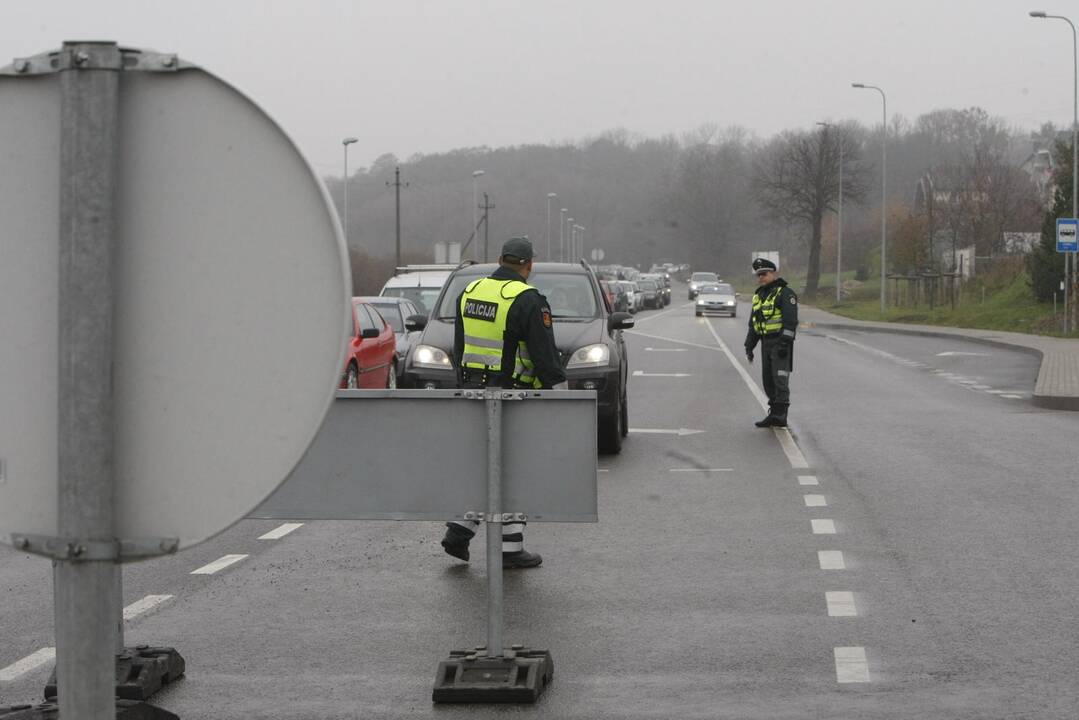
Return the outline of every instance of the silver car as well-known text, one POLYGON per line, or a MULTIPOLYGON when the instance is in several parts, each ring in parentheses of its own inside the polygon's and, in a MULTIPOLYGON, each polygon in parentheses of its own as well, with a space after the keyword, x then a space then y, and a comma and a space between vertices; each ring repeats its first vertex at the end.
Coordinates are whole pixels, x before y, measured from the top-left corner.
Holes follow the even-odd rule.
POLYGON ((731 285, 724 283, 716 284, 703 284, 698 287, 695 309, 695 314, 699 317, 707 313, 724 314, 735 318, 737 314, 737 296, 731 285))

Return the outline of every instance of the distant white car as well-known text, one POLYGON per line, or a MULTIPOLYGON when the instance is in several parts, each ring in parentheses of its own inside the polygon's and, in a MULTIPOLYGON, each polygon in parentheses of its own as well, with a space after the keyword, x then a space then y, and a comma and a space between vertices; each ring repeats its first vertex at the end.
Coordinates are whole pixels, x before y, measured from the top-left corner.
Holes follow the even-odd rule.
POLYGON ((737 296, 731 285, 724 283, 716 284, 703 284, 698 287, 695 309, 695 315, 699 317, 707 313, 726 314, 733 318, 737 316, 737 296))
POLYGON ((621 285, 625 288, 629 299, 629 312, 634 314, 643 308, 644 302, 643 294, 635 281, 620 281, 621 285))

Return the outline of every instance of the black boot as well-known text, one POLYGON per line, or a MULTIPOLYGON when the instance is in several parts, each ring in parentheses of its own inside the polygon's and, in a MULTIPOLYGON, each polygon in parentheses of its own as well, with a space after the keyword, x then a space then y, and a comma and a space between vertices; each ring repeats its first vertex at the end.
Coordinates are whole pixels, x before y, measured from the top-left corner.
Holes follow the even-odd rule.
POLYGON ((525 550, 511 552, 503 552, 502 557, 502 565, 504 569, 525 568, 538 567, 542 562, 542 557, 538 554, 529 552, 525 550))
POLYGON ((446 553, 452 556, 467 562, 470 558, 469 547, 469 543, 476 533, 462 526, 455 523, 446 523, 447 527, 446 533, 441 543, 446 553))
POLYGON ((773 416, 772 427, 787 427, 787 417, 789 404, 776 404, 773 411, 773 416))
POLYGON ((769 402, 769 411, 767 416, 761 420, 754 423, 756 427, 761 428, 771 427, 774 416, 775 415, 773 405, 769 402))

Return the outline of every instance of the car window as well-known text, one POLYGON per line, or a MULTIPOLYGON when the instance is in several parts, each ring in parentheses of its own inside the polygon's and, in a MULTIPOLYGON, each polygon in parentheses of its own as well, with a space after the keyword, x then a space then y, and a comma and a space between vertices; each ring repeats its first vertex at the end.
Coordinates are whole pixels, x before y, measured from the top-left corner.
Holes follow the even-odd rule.
MULTIPOLYGON (((530 276, 528 282, 547 298, 553 318, 592 318, 597 316, 598 312, 597 300, 590 276, 581 273, 537 272, 530 276)), ((443 320, 456 318, 455 300, 470 282, 478 279, 476 275, 455 275, 449 282, 439 308, 438 318, 443 320)))
POLYGON ((389 323, 395 332, 403 332, 404 328, 399 304, 395 303, 372 303, 377 312, 389 323))
POLYGON ((653 291, 656 290, 656 285, 654 281, 648 280, 643 280, 638 283, 641 288, 645 290, 649 290, 653 291))
POLYGON ((384 289, 382 297, 401 297, 411 300, 420 310, 419 314, 429 314, 429 308, 433 307, 442 288, 420 287, 392 287, 384 289))
POLYGON ((692 274, 691 279, 693 281, 710 281, 714 282, 718 280, 718 276, 714 273, 708 272, 696 272, 692 274))
POLYGON ((382 326, 381 322, 376 323, 369 312, 368 307, 364 304, 357 304, 356 309, 360 324, 360 331, 370 328, 376 328, 381 330, 382 326))

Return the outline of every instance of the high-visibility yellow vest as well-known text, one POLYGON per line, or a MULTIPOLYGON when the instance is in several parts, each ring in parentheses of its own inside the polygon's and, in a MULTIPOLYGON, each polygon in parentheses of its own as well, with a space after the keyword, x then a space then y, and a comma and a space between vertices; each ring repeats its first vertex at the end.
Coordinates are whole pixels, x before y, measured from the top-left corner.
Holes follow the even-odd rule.
MULTIPOLYGON (((501 374, 502 355, 506 325, 510 308, 519 294, 533 287, 521 281, 482 278, 468 285, 462 295, 460 308, 463 326, 464 346, 461 362, 464 368, 482 370, 489 374, 501 374)), ((515 382, 539 388, 542 384, 534 373, 534 366, 523 341, 519 341, 512 378, 515 382)))
POLYGON ((752 304, 752 318, 754 330, 758 336, 770 335, 781 331, 783 327, 781 311, 777 306, 777 299, 783 287, 779 285, 771 293, 762 300, 760 294, 754 292, 752 304))

